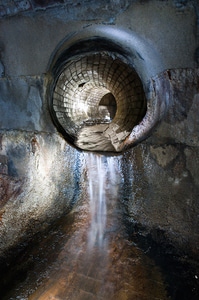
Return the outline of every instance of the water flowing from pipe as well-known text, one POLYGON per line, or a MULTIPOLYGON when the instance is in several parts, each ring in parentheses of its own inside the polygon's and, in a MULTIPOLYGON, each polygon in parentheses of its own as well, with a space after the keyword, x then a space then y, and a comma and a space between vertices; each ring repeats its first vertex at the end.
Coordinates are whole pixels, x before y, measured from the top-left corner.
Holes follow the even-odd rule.
MULTIPOLYGON (((165 287, 160 270, 151 259, 130 240, 123 224, 123 208, 120 203, 121 190, 118 190, 123 181, 123 169, 121 164, 121 160, 118 156, 110 157, 89 153, 81 153, 79 166, 82 167, 81 172, 84 181, 79 198, 79 204, 75 205, 70 214, 60 220, 49 234, 49 239, 46 237, 40 241, 41 257, 39 259, 38 250, 38 243, 36 243, 36 249, 32 249, 31 255, 28 256, 28 262, 31 256, 34 261, 33 266, 23 284, 18 285, 16 289, 11 292, 9 299, 40 300, 54 299, 55 300, 77 300, 90 299, 94 300, 125 299, 157 299, 168 300, 165 287), (35 262, 37 263, 34 269, 35 262), (46 270, 45 274, 42 273, 46 270)), ((26 265, 23 269, 27 272, 26 265)), ((4 298, 0 297, 5 300, 9 297, 4 298)))
POLYGON ((111 194, 112 198, 117 198, 117 187, 118 185, 116 181, 116 168, 115 163, 113 157, 106 157, 102 155, 98 155, 90 153, 86 154, 86 160, 88 180, 88 195, 90 199, 90 218, 91 218, 89 231, 88 232, 88 249, 92 250, 94 246, 96 246, 104 250, 106 249, 106 235, 107 213, 107 199, 110 199, 107 194, 111 194))
POLYGON ((105 183, 106 173, 105 167, 102 161, 102 157, 92 154, 88 154, 87 159, 87 164, 88 180, 89 184, 88 189, 88 193, 90 200, 90 218, 91 216, 90 227, 88 233, 88 247, 91 251, 94 246, 96 242, 99 247, 105 246, 104 234, 104 230, 106 225, 106 215, 107 211, 106 202, 105 183))

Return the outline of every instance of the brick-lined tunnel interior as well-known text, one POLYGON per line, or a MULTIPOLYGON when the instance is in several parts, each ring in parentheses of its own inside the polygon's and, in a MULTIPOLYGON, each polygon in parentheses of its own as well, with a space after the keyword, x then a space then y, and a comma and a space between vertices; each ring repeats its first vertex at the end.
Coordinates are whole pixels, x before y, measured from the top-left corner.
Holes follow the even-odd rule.
POLYGON ((146 112, 146 100, 141 81, 135 70, 130 67, 115 55, 101 52, 102 53, 93 53, 81 56, 77 56, 73 59, 67 62, 58 78, 54 89, 52 105, 53 114, 55 115, 59 123, 75 146, 81 149, 96 151, 116 151, 121 144, 130 134, 134 126, 138 124, 143 118, 146 112))
POLYGON ((95 300, 126 299, 199 300, 199 82, 199 1, 169 0, 165 1, 121 0, 7 0, 0 3, 0 105, 1 109, 0 126, 0 300, 17 299, 42 300, 46 299, 95 300))

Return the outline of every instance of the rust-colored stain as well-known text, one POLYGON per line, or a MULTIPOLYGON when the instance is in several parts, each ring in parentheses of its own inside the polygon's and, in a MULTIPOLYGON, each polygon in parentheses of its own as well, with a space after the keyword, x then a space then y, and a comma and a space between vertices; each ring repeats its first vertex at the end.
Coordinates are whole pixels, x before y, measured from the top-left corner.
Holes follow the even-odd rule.
MULTIPOLYGON (((17 197, 21 192, 22 180, 17 178, 18 179, 4 175, 0 175, 0 210, 2 210, 2 209, 4 206, 9 200, 9 199, 17 197)), ((2 212, 0 211, 0 217, 2 212)), ((1 218, 0 220, 1 222, 1 218)))
POLYGON ((33 136, 33 138, 31 140, 31 145, 32 153, 35 153, 38 148, 39 148, 39 144, 35 136, 33 136))

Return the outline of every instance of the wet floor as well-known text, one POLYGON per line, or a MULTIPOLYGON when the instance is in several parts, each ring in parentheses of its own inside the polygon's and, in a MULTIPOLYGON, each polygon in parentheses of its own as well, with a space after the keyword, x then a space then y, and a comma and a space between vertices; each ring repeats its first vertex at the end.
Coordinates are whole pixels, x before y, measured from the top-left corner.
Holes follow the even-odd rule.
POLYGON ((26 251, 21 251, 17 258, 9 266, 2 265, 0 284, 0 299, 4 300, 25 299, 34 300, 93 300, 97 299, 110 300, 146 300, 155 299, 164 300, 168 299, 191 300, 199 299, 198 274, 195 270, 190 270, 187 265, 175 260, 175 258, 169 259, 154 248, 152 252, 146 242, 142 249, 136 236, 136 240, 127 235, 123 222, 123 211, 118 198, 118 191, 117 170, 114 160, 108 159, 104 161, 93 156, 86 159, 90 167, 90 171, 87 164, 88 188, 79 199, 71 213, 61 218, 51 226, 48 232, 37 234, 33 242, 27 246, 26 251))

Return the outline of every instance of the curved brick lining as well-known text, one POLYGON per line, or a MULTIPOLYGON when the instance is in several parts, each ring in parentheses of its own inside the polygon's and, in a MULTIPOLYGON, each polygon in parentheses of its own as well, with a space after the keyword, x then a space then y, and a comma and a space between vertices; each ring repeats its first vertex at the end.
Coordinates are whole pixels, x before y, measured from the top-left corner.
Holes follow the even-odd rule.
MULTIPOLYGON (((110 144, 116 149, 118 145, 125 140, 132 130, 134 126, 138 124, 142 119, 146 111, 146 101, 141 81, 135 71, 116 57, 114 58, 109 55, 101 53, 102 54, 93 54, 82 57, 78 57, 74 60, 67 63, 63 71, 59 77, 53 95, 53 109, 59 122, 69 136, 73 137, 77 146, 84 149, 90 150, 90 143, 82 144, 77 141, 79 132, 88 122, 92 125, 107 123, 105 118, 100 115, 99 104, 104 95, 111 93, 115 98, 117 105, 117 111, 115 117, 111 123, 104 126, 101 135, 110 141, 110 144)), ((99 147, 96 139, 96 147, 92 144, 92 150, 104 151, 113 150, 111 146, 105 149, 103 145, 99 147)), ((92 133, 93 127, 89 127, 92 133)))
POLYGON ((145 41, 135 34, 124 31, 120 29, 115 29, 104 26, 95 26, 97 27, 85 29, 80 32, 72 34, 59 44, 53 53, 47 70, 48 80, 47 96, 52 119, 55 125, 69 143, 81 149, 95 151, 111 151, 120 152, 135 145, 142 140, 147 138, 163 117, 167 109, 169 94, 169 85, 167 73, 163 73, 164 66, 157 52, 145 41), (102 98, 109 94, 115 99, 117 108, 116 114, 111 123, 106 121, 106 116, 103 118, 99 111, 99 104, 102 98), (156 77, 162 73, 164 78, 156 77))

